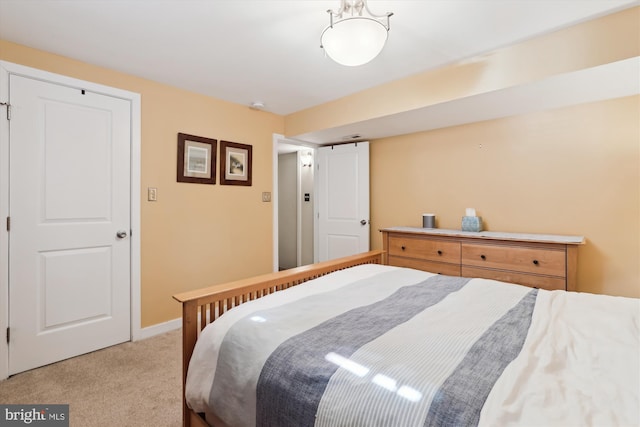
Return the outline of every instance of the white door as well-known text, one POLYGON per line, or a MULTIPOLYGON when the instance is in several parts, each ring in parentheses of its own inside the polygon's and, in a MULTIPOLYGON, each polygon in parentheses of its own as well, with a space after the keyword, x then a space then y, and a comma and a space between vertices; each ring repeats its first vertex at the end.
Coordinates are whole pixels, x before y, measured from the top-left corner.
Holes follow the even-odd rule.
POLYGON ((360 142, 357 143, 318 148, 317 161, 318 203, 318 261, 323 261, 364 252, 369 250, 370 221, 369 214, 369 142, 360 142))
POLYGON ((9 234, 9 373, 13 374, 125 341, 130 340, 130 181, 131 107, 127 100, 15 75, 9 77, 11 113, 9 144, 10 155, 9 194, 10 229, 9 234))

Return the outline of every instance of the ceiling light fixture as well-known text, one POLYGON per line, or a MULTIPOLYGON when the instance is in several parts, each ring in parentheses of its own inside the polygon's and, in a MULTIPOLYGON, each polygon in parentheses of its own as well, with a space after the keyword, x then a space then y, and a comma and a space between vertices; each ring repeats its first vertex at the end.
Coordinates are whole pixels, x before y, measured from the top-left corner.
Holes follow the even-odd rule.
POLYGON ((321 35, 321 46, 330 58, 341 65, 350 66, 358 66, 368 63, 381 52, 387 40, 389 28, 389 18, 393 15, 392 11, 382 15, 375 15, 369 10, 366 0, 341 0, 341 5, 339 11, 328 10, 330 17, 330 25, 324 29, 321 35), (370 16, 362 16, 364 11, 370 16))

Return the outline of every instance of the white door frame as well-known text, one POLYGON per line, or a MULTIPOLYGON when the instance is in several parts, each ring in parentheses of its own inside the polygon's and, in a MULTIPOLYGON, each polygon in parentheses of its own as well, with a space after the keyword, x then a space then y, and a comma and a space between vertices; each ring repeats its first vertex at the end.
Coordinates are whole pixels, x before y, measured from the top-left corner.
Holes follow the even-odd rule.
POLYGON ((273 244, 273 272, 277 272, 279 269, 279 234, 278 188, 278 144, 286 138, 282 135, 273 133, 272 160, 272 195, 271 200, 273 212, 272 224, 273 234, 272 238, 273 244))
MULTIPOLYGON (((131 339, 134 341, 141 338, 140 254, 140 159, 141 137, 141 98, 140 94, 56 74, 0 60, 0 103, 8 103, 9 75, 18 75, 80 89, 84 89, 129 101, 131 105, 131 231, 130 237, 131 251, 131 339)), ((0 108, 0 380, 7 378, 9 370, 8 347, 5 336, 9 320, 9 233, 6 229, 5 222, 9 214, 9 122, 6 115, 8 106, 0 108)))

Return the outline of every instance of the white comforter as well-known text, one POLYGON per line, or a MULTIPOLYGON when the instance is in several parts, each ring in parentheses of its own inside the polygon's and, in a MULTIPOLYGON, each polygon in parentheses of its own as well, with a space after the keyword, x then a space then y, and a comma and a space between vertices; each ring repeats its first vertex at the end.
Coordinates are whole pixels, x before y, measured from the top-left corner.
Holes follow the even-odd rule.
MULTIPOLYGON (((640 300, 569 292, 539 290, 529 330, 520 353, 506 368, 490 392, 482 409, 479 424, 489 426, 527 425, 536 426, 640 426, 640 300)), ((197 343, 188 371, 186 395, 189 406, 196 411, 221 417, 220 411, 210 408, 209 401, 218 361, 218 351, 229 329, 242 319, 262 320, 255 313, 315 295, 325 294, 366 278, 373 278, 397 269, 401 283, 388 289, 372 290, 366 303, 384 298, 400 286, 409 285, 433 276, 429 273, 380 265, 365 265, 341 271, 237 307, 206 328, 197 343)), ((507 307, 531 289, 484 279, 473 279, 462 289, 441 302, 437 309, 446 312, 448 300, 461 298, 470 308, 493 304, 497 299, 505 300, 507 307)), ((228 413, 252 414, 243 420, 239 417, 238 425, 251 425, 256 398, 255 391, 247 390, 245 386, 256 381, 248 377, 259 372, 260 366, 249 368, 247 360, 238 360, 238 366, 224 366, 237 372, 240 392, 228 393, 238 398, 212 404, 228 413)), ((289 336, 301 332, 349 309, 342 301, 305 318, 300 324, 287 325, 289 336)), ((269 353, 273 349, 258 349, 257 352, 269 353)), ((263 338, 256 336, 254 341, 258 342, 263 338)), ((228 423, 234 425, 233 416, 228 423)))
POLYGON ((526 425, 531 426, 640 426, 640 300, 583 293, 539 290, 538 296, 528 337, 520 354, 506 369, 494 387, 482 411, 481 424, 488 426, 526 425))

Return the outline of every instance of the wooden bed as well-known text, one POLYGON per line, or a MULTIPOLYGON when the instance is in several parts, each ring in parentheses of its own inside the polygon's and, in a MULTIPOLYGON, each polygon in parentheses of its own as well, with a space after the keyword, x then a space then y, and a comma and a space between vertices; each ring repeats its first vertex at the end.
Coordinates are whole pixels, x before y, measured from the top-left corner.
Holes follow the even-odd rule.
POLYGON ((245 302, 257 299, 275 292, 292 287, 312 279, 343 269, 362 264, 382 264, 384 251, 377 250, 356 255, 296 268, 279 272, 267 274, 174 295, 173 298, 182 304, 183 310, 182 328, 183 344, 183 423, 185 427, 194 426, 207 426, 206 421, 199 414, 195 413, 188 407, 184 398, 184 388, 188 366, 196 342, 201 330, 228 310, 245 302))
MULTIPOLYGON (((637 299, 537 288, 492 279, 447 275, 384 264, 387 252, 380 250, 178 294, 174 298, 183 304, 183 335, 184 425, 225 427, 235 425, 458 425, 640 425, 640 370, 636 360, 640 350, 640 303, 637 299), (206 327, 233 307, 233 311, 206 327), (314 284, 296 286, 315 278, 314 284)), ((544 266, 548 260, 537 253, 535 260, 544 266)))

